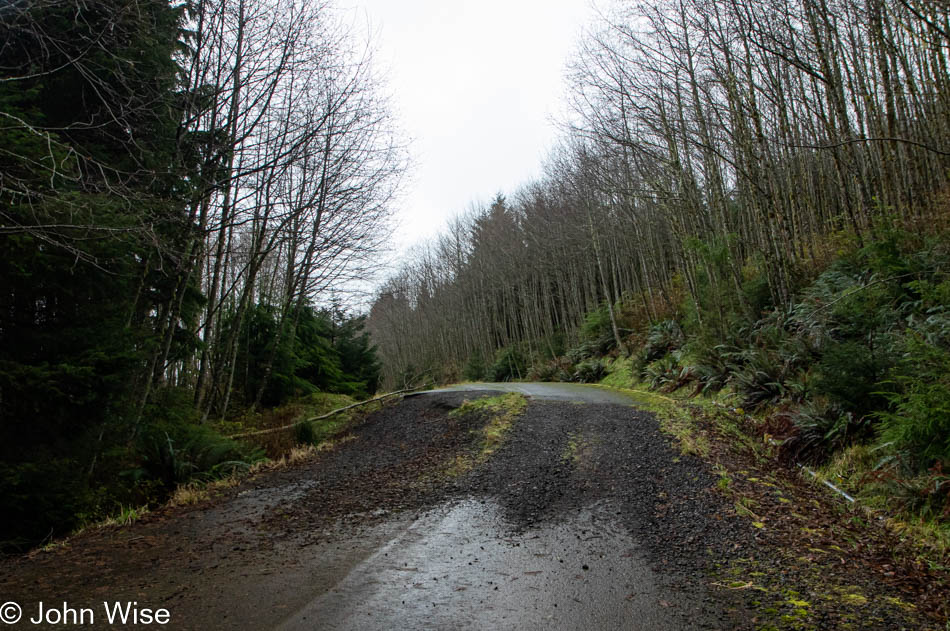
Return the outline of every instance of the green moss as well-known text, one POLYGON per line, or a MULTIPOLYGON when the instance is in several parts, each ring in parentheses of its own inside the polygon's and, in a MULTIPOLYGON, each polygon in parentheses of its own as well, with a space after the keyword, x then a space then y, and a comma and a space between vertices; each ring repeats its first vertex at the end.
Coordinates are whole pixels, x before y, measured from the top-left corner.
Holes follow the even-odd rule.
POLYGON ((717 465, 714 471, 718 474, 717 487, 721 492, 727 493, 731 490, 732 480, 727 471, 722 465, 717 465))
POLYGON ((916 608, 914 605, 896 597, 885 597, 884 600, 890 605, 901 609, 906 611, 910 611, 916 608))
POLYGON ((561 459, 572 463, 576 461, 578 457, 579 445, 577 434, 571 434, 564 450, 561 455, 561 459))
POLYGON ((841 595, 840 601, 844 603, 849 605, 860 606, 867 604, 868 600, 864 595, 855 593, 847 593, 841 595))

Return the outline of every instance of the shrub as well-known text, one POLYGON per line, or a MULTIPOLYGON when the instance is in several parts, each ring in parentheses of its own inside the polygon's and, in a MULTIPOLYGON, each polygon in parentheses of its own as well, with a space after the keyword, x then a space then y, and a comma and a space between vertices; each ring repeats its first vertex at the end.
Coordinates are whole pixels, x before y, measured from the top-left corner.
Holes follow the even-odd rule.
POLYGON ((786 324, 796 335, 813 356, 817 357, 829 343, 842 339, 845 334, 835 312, 843 307, 849 296, 859 292, 864 285, 860 277, 860 271, 847 262, 839 261, 824 272, 808 287, 803 291, 801 299, 792 307, 786 324))
POLYGON ((486 368, 485 362, 480 352, 476 351, 468 359, 462 373, 465 380, 472 381, 479 381, 485 379, 487 366, 486 368))
POLYGON ((137 479, 148 478, 160 480, 168 491, 193 479, 209 480, 224 477, 237 470, 245 469, 251 464, 263 459, 263 450, 220 436, 208 427, 188 425, 156 427, 147 432, 141 441, 142 467, 132 471, 132 476, 137 479))
POLYGON ((606 304, 586 314, 580 330, 582 339, 589 341, 598 341, 605 337, 612 337, 612 331, 609 312, 606 304))
POLYGON ((550 360, 548 361, 536 361, 530 368, 526 377, 531 381, 536 381, 549 382, 554 380, 559 367, 557 360, 550 360))
POLYGON ((318 442, 317 433, 312 422, 305 421, 301 421, 294 426, 294 430, 295 442, 300 445, 312 445, 318 442))
POLYGON ((564 354, 566 349, 565 334, 562 332, 557 332, 545 338, 540 346, 544 357, 547 359, 555 359, 564 354))
POLYGON ((788 398, 792 401, 799 403, 807 401, 813 398, 817 391, 816 384, 818 380, 818 376, 811 366, 807 366, 803 371, 791 376, 787 381, 786 385, 788 390, 788 398))
POLYGON ((576 364, 580 362, 593 357, 598 354, 599 346, 596 342, 586 341, 579 344, 579 345, 568 350, 565 357, 570 361, 571 364, 576 364))
POLYGON ((563 357, 545 361, 541 360, 537 361, 532 365, 527 374, 528 379, 534 381, 544 381, 548 382, 567 381, 571 381, 573 374, 574 367, 567 358, 563 357))
POLYGON ((742 270, 742 281, 741 288, 743 301, 749 311, 754 317, 773 307, 771 290, 766 272, 766 264, 764 260, 756 260, 744 266, 742 270))
POLYGON ((675 320, 665 320, 651 326, 648 333, 647 342, 643 350, 643 359, 645 364, 658 360, 669 353, 680 348, 684 344, 685 338, 682 329, 675 320))
POLYGON ((901 374, 896 375, 893 381, 898 390, 886 395, 894 409, 876 414, 881 421, 880 441, 892 448, 911 471, 923 471, 937 463, 950 463, 950 351, 927 343, 916 334, 910 334, 907 339, 905 356, 901 366, 901 374))
POLYGON ((606 372, 606 368, 603 362, 598 359, 591 359, 577 364, 574 369, 573 380, 578 382, 587 383, 597 382, 605 376, 606 372))
POLYGON ((0 523, 0 551, 22 551, 40 543, 47 537, 65 535, 83 522, 83 515, 96 511, 95 498, 84 477, 75 474, 80 464, 72 460, 46 457, 32 462, 14 464, 0 462, 0 507, 3 511, 3 519, 0 523))
POLYGON ((499 382, 508 381, 522 378, 527 372, 526 360, 523 353, 515 345, 498 350, 496 360, 488 370, 488 375, 491 381, 499 382))
POLYGON ((857 418, 850 412, 844 410, 841 406, 826 399, 820 399, 803 404, 791 416, 796 433, 785 441, 782 448, 798 460, 816 463, 824 462, 833 452, 843 448, 867 435, 870 423, 866 418, 857 418))
POLYGON ((699 382, 703 392, 718 392, 726 386, 731 376, 733 367, 733 359, 738 350, 730 344, 709 344, 697 343, 691 346, 691 353, 694 358, 692 366, 695 377, 699 382))
POLYGON ((732 376, 731 380, 737 393, 743 397, 743 405, 751 409, 765 404, 780 401, 788 391, 787 382, 794 373, 798 357, 786 356, 779 350, 753 346, 733 354, 732 376))
POLYGON ((884 402, 878 394, 880 388, 878 384, 894 364, 892 336, 876 336, 871 333, 860 341, 847 341, 832 343, 826 347, 819 362, 819 372, 814 385, 815 392, 832 398, 846 409, 859 413, 864 413, 876 408, 880 408, 884 402))
POLYGON ((873 483, 877 486, 882 487, 889 499, 889 504, 894 504, 900 510, 919 515, 926 519, 945 519, 950 517, 950 473, 944 471, 942 464, 938 463, 923 475, 903 476, 896 473, 894 467, 880 469, 872 474, 873 483))
POLYGON ((674 391, 695 379, 695 370, 690 366, 682 365, 681 353, 675 352, 664 356, 658 360, 647 365, 643 370, 642 377, 648 384, 650 388, 656 390, 661 389, 668 392, 674 391))

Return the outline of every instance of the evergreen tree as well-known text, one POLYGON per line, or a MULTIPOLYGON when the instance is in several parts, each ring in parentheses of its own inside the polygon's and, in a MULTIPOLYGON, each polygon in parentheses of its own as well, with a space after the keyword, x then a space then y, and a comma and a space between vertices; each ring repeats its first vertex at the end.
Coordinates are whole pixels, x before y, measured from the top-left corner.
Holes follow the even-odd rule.
POLYGON ((129 444, 135 415, 134 390, 145 377, 145 359, 155 340, 153 318, 170 281, 161 270, 166 269, 187 229, 177 197, 182 181, 171 169, 175 138, 174 92, 178 70, 174 60, 182 13, 162 0, 109 0, 93 3, 65 0, 6 4, 0 17, 4 81, 0 82, 0 147, 0 275, 4 280, 0 298, 0 489, 5 517, 0 541, 34 543, 33 535, 63 534, 81 515, 109 509, 96 496, 97 479, 114 475, 102 455, 111 445, 129 444))

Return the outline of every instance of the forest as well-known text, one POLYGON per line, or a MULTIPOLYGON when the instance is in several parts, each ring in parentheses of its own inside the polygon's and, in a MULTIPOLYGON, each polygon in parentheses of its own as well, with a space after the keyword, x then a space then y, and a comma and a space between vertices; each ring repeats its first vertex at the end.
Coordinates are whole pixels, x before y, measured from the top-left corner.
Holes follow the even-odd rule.
POLYGON ((561 140, 538 179, 456 217, 439 237, 426 244, 379 289, 367 323, 382 358, 384 382, 391 385, 462 380, 550 380, 609 383, 720 399, 740 412, 753 412, 755 439, 776 442, 785 461, 831 467, 881 490, 887 506, 945 522, 950 508, 950 5, 940 0, 655 0, 612 2, 585 32, 565 75, 570 109, 560 122, 561 140))
POLYGON ((264 412, 317 392, 366 397, 378 387, 379 367, 362 319, 341 308, 334 294, 377 264, 375 254, 389 231, 390 201, 400 185, 408 154, 390 113, 385 84, 374 67, 371 50, 329 0, 34 0, 0 5, 0 468, 0 550, 15 551, 37 546, 133 507, 160 504, 178 483, 221 477, 263 458, 261 446, 227 439, 228 433, 261 425, 264 412))

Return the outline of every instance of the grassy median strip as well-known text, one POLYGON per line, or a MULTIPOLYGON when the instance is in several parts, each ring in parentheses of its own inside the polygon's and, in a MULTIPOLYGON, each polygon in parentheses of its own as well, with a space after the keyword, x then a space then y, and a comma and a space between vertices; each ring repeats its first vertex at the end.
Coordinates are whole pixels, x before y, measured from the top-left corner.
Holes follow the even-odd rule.
POLYGON ((480 429, 481 437, 475 455, 457 455, 448 466, 445 473, 452 476, 462 475, 477 465, 486 461, 504 442, 506 436, 517 419, 526 410, 527 398, 522 394, 514 392, 496 396, 464 401, 462 405, 449 413, 450 419, 475 414, 487 416, 489 421, 480 429))

